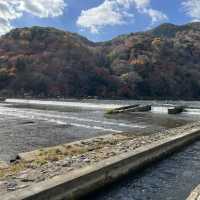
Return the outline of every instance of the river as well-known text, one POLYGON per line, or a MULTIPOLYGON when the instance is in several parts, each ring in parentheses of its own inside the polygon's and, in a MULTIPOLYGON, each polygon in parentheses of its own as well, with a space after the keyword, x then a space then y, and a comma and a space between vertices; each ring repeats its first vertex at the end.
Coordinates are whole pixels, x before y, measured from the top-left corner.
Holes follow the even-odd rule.
POLYGON ((150 167, 139 173, 130 175, 119 182, 107 188, 100 192, 96 193, 89 197, 83 200, 184 200, 188 197, 190 193, 200 182, 200 142, 196 142, 196 143, 188 147, 181 152, 177 153, 170 157, 155 164, 150 167))
POLYGON ((118 107, 122 105, 139 104, 152 104, 157 105, 166 104, 170 105, 172 103, 200 107, 200 102, 166 102, 144 101, 120 101, 98 100, 86 100, 82 101, 78 100, 52 101, 38 101, 32 100, 31 104, 24 100, 21 102, 11 100, 0 104, 0 160, 8 161, 14 158, 19 153, 29 151, 40 148, 74 141, 112 133, 147 134, 152 134, 156 132, 183 125, 189 122, 200 120, 200 114, 199 109, 188 110, 188 112, 178 115, 168 115, 163 111, 163 107, 154 107, 153 112, 145 113, 130 113, 114 115, 105 115, 106 109, 118 107))

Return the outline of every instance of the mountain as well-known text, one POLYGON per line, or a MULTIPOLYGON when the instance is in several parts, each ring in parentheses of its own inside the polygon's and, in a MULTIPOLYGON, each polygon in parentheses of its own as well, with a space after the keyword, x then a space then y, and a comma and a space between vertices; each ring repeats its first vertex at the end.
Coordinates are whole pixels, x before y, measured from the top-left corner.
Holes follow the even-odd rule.
POLYGON ((107 98, 126 98, 149 99, 163 98, 164 99, 196 99, 200 97, 200 23, 195 22, 181 26, 177 26, 172 24, 163 24, 156 28, 146 32, 132 33, 128 35, 122 35, 106 42, 95 43, 75 33, 66 32, 51 28, 34 27, 30 28, 15 29, 0 38, 0 96, 14 96, 51 97, 78 97, 97 96, 107 98))

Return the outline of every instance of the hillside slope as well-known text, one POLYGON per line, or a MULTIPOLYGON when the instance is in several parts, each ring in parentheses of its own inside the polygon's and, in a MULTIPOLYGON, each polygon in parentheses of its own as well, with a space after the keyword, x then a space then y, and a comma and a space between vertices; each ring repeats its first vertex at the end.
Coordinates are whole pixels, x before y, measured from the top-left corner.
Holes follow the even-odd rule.
POLYGON ((200 97, 200 23, 192 23, 182 26, 177 26, 170 24, 164 24, 152 30, 141 33, 134 33, 117 37, 110 41, 101 43, 95 43, 90 41, 83 37, 73 33, 61 31, 53 28, 34 27, 30 28, 16 29, 5 35, 0 38, 0 94, 6 96, 20 96, 27 95, 37 97, 78 97, 95 96, 111 98, 111 97, 134 98, 146 98, 191 99, 200 97))

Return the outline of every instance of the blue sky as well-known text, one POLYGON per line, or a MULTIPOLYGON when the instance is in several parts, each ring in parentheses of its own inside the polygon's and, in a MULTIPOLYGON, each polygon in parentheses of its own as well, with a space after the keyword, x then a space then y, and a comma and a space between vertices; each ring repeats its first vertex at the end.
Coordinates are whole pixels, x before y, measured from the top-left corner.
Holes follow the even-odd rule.
POLYGON ((132 32, 143 31, 166 22, 177 24, 184 24, 193 21, 200 21, 200 0, 6 0, 0 0, 0 34, 4 34, 13 28, 31 26, 49 26, 73 32, 76 32, 94 41, 99 41, 108 40, 118 35, 132 32))

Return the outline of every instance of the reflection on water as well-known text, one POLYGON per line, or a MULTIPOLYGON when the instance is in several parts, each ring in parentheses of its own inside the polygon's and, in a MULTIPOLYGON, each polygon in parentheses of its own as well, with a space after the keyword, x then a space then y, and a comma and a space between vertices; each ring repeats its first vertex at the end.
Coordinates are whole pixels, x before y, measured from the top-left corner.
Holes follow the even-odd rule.
POLYGON ((200 180, 200 141, 187 148, 182 152, 175 154, 167 159, 160 162, 147 169, 142 172, 135 175, 131 175, 101 192, 95 194, 91 197, 87 197, 85 200, 135 200, 185 200, 189 194, 191 190, 199 184, 200 180))

